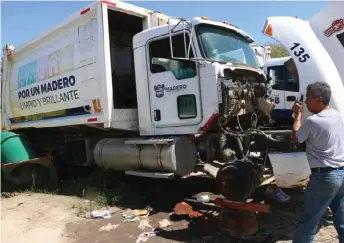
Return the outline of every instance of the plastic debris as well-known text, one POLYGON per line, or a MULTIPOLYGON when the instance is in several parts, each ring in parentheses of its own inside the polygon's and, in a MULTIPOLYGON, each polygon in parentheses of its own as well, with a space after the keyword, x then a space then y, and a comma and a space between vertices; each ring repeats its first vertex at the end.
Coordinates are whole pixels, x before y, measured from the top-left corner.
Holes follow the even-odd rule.
POLYGON ((284 203, 289 201, 292 198, 289 196, 278 187, 274 185, 269 185, 266 189, 265 194, 269 199, 276 200, 276 201, 284 203))
POLYGON ((88 212, 86 213, 85 217, 87 218, 96 219, 100 218, 105 219, 107 219, 111 218, 111 211, 107 210, 94 210, 96 211, 88 212))
POLYGON ((141 234, 138 236, 137 237, 136 243, 143 242, 147 241, 150 237, 156 236, 157 232, 155 231, 151 231, 149 232, 145 232, 141 234))
POLYGON ((192 206, 184 202, 180 202, 182 203, 179 203, 175 206, 174 211, 176 215, 187 215, 191 218, 199 217, 203 215, 203 214, 192 210, 192 206))
POLYGON ((134 210, 130 209, 127 209, 123 211, 123 217, 126 218, 134 218, 138 216, 141 216, 149 214, 149 210, 143 209, 145 210, 137 210, 139 209, 134 210))
POLYGON ((109 224, 105 225, 98 229, 98 231, 109 231, 115 229, 120 225, 118 224, 114 224, 112 225, 111 223, 107 223, 109 224))
POLYGON ((162 228, 160 229, 168 227, 172 224, 171 223, 168 219, 164 219, 160 221, 159 222, 159 228, 162 228))
POLYGON ((126 218, 125 217, 124 222, 138 222, 142 220, 143 219, 145 218, 143 217, 135 217, 133 218, 126 218))
POLYGON ((209 196, 207 195, 203 195, 196 198, 197 202, 204 203, 208 203, 210 200, 209 196))
MULTIPOLYGON (((147 218, 151 210, 149 209, 140 210, 138 209, 134 210, 130 209, 127 209, 123 211, 124 222, 138 222, 143 220, 147 218)), ((144 224, 143 222, 142 224, 144 224)))
POLYGON ((143 230, 145 230, 146 226, 147 227, 153 228, 152 227, 150 224, 150 219, 147 217, 144 218, 144 219, 140 221, 140 223, 138 227, 139 228, 143 230))

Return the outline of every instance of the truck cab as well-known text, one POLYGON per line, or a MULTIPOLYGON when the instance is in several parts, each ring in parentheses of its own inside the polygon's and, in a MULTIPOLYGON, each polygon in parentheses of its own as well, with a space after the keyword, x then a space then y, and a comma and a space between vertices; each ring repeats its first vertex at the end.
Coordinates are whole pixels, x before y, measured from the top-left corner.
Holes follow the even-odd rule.
MULTIPOLYGON (((342 95, 344 74, 341 61, 344 54, 343 33, 344 27, 340 10, 344 7, 342 2, 330 2, 327 6, 314 16, 308 21, 295 17, 270 17, 266 20, 263 30, 264 34, 273 38, 282 44, 288 51, 292 60, 290 61, 295 67, 294 73, 298 76, 300 86, 298 90, 305 96, 307 84, 320 80, 329 83, 332 89, 332 97, 330 106, 342 112, 344 108, 341 104, 344 98, 342 95)), ((311 114, 306 110, 303 120, 311 114)))
POLYGON ((138 91, 138 111, 140 123, 140 132, 145 135, 149 135, 170 133, 174 134, 197 133, 200 127, 204 125, 215 113, 224 112, 219 110, 219 105, 223 104, 226 95, 221 88, 222 85, 235 86, 233 82, 235 78, 249 79, 264 83, 265 76, 258 63, 250 46, 251 37, 235 27, 228 24, 209 20, 205 18, 196 17, 189 21, 181 20, 175 25, 166 25, 144 31, 136 35, 133 40, 134 44, 135 68, 137 74, 142 73, 136 83, 138 91))
MULTIPOLYGON (((290 55, 290 59, 284 65, 299 84, 299 94, 306 97, 306 89, 309 84, 318 81, 326 82, 330 85, 332 94, 331 95, 330 107, 337 110, 344 115, 344 98, 343 94, 344 90, 344 68, 343 64, 344 50, 344 18, 343 14, 344 2, 330 2, 321 11, 316 14, 309 20, 305 20, 295 17, 276 16, 267 18, 262 31, 266 35, 274 39, 284 46, 290 55)), ((306 185, 309 178, 310 170, 304 150, 296 152, 291 151, 280 153, 277 152, 269 153, 269 158, 273 167, 277 185, 283 188, 291 188, 302 187, 306 185)), ((303 121, 311 114, 304 105, 302 119, 303 121)), ((268 75, 275 76, 275 72, 269 72, 268 75)))
POLYGON ((269 46, 260 45, 252 43, 251 46, 254 51, 255 54, 261 67, 263 67, 267 61, 271 59, 271 47, 269 46))
POLYGON ((291 125, 293 120, 292 115, 292 107, 296 100, 300 97, 299 88, 299 81, 297 76, 294 77, 290 71, 288 70, 291 57, 283 57, 281 58, 274 58, 269 60, 265 62, 263 69, 266 74, 271 78, 272 90, 271 96, 274 101, 275 105, 275 109, 271 112, 271 118, 275 121, 275 125, 291 125))

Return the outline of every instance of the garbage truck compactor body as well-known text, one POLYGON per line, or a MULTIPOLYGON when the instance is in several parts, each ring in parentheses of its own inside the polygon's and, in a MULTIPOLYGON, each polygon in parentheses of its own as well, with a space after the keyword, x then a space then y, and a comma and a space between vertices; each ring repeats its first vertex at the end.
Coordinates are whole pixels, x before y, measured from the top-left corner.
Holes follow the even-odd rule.
MULTIPOLYGON (((260 158, 250 157, 249 148, 254 142, 254 136, 263 136, 272 139, 258 128, 270 122, 269 115, 275 105, 269 97, 269 86, 250 45, 253 41, 249 35, 233 25, 197 17, 187 21, 144 9, 124 2, 102 2, 98 1, 86 7, 43 35, 17 48, 7 45, 4 50, 2 81, 2 130, 24 134, 38 153, 51 152, 56 161, 78 165, 96 165, 106 169, 121 170, 133 175, 148 176, 184 176, 195 170, 198 153, 204 165, 219 161, 222 167, 230 164, 233 168, 248 171, 242 178, 258 177, 254 165, 261 163, 260 158)), ((236 182, 230 181, 234 187, 236 182)))

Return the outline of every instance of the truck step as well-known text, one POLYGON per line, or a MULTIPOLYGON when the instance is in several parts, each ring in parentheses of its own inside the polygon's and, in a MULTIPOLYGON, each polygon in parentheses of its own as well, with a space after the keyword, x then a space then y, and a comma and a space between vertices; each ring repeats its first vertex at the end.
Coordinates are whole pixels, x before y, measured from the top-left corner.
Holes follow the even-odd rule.
POLYGON ((126 171, 125 174, 134 176, 145 177, 152 178, 167 179, 171 179, 175 176, 174 175, 173 173, 166 173, 156 172, 138 171, 126 171))
POLYGON ((147 140, 129 140, 125 141, 125 144, 132 144, 137 145, 135 144, 144 145, 152 145, 156 144, 159 145, 172 143, 175 140, 173 139, 151 139, 147 140))

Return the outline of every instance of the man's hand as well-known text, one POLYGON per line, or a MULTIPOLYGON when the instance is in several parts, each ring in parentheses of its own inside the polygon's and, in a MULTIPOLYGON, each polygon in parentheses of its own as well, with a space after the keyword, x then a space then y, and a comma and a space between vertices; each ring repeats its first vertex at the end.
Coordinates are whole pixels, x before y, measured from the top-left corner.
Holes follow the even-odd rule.
POLYGON ((303 104, 300 102, 295 102, 292 108, 292 109, 296 116, 297 115, 299 114, 303 112, 302 111, 303 104))
POLYGON ((294 120, 292 132, 292 139, 294 142, 298 142, 298 139, 296 135, 296 132, 300 129, 301 125, 302 107, 302 103, 300 102, 295 102, 292 108, 293 111, 295 115, 294 120))

